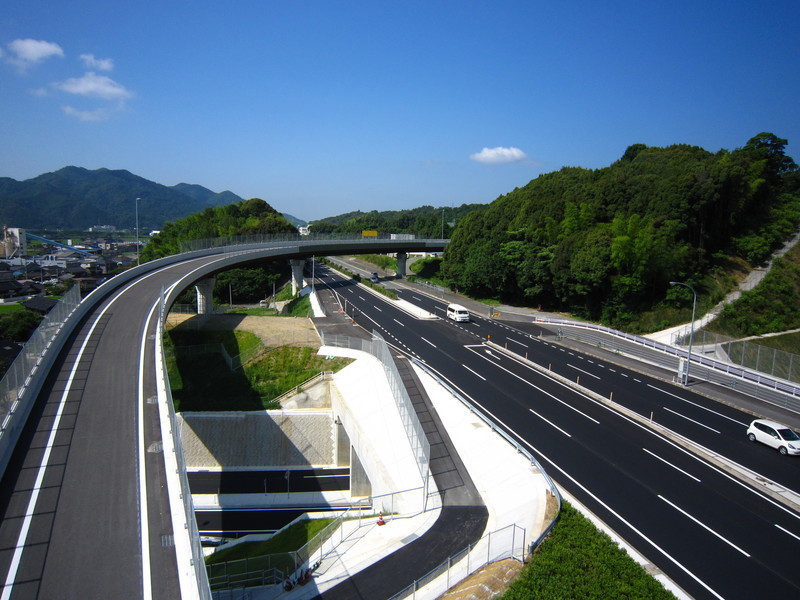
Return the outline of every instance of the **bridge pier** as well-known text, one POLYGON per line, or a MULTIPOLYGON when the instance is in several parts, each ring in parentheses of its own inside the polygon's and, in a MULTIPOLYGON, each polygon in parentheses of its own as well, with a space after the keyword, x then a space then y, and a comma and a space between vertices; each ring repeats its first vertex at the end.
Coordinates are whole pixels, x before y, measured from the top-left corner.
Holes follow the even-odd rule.
POLYGON ((408 254, 405 252, 398 252, 396 255, 397 270, 396 274, 397 278, 405 278, 407 271, 407 262, 408 254))
POLYGON ((199 281, 195 284, 195 288, 197 296, 197 314, 202 315, 211 314, 213 311, 213 291, 216 279, 212 276, 199 281))
POLYGON ((292 292, 294 296, 304 287, 305 283, 303 277, 303 272, 305 264, 305 259, 289 259, 289 263, 292 271, 292 292))

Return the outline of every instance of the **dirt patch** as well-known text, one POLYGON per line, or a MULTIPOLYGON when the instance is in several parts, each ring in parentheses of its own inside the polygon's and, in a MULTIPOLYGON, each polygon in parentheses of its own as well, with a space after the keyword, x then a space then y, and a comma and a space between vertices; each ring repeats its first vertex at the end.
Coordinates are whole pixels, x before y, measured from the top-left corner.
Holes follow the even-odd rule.
POLYGON ((250 332, 258 336, 264 345, 268 347, 291 346, 298 346, 321 347, 321 341, 310 319, 302 317, 278 317, 239 315, 191 315, 172 313, 167 318, 167 330, 174 327, 187 328, 193 328, 199 330, 231 330, 236 329, 250 332))
POLYGON ((439 600, 487 600, 501 596, 508 588, 511 582, 517 578, 524 565, 515 559, 505 559, 487 565, 442 595, 439 600))

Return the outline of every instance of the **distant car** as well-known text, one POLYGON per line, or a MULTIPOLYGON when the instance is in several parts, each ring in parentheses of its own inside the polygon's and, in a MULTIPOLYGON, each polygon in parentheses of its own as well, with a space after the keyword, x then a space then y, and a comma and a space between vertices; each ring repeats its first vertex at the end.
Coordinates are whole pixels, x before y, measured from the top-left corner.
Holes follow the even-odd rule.
POLYGON ((379 283, 380 280, 377 273, 372 273, 371 278, 370 276, 370 281, 374 283, 379 283))
POLYGON ((800 455, 800 436, 793 430, 784 425, 771 421, 763 419, 755 419, 749 426, 747 430, 747 435, 750 441, 757 441, 776 449, 783 455, 800 455))

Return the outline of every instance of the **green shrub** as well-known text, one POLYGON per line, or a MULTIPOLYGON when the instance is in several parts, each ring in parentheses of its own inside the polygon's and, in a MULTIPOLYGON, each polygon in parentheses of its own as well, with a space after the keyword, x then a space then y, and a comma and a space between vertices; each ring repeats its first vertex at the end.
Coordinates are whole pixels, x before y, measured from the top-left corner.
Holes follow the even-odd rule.
POLYGON ((568 503, 564 502, 559 519, 548 538, 538 548, 532 559, 502 597, 502 600, 560 600, 578 598, 585 600, 625 599, 630 600, 674 600, 674 595, 665 589, 608 536, 597 530, 593 524, 568 503))

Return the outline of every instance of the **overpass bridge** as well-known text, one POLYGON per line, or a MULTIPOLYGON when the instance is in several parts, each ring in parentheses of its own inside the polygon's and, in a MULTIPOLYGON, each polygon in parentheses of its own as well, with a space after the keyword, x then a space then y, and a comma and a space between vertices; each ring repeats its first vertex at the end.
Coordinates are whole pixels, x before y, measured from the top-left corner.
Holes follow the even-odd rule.
POLYGON ((449 240, 344 239, 316 236, 301 238, 224 240, 141 265, 114 277, 81 300, 75 290, 45 320, 0 383, 0 474, 0 576, 3 582, 1 599, 68 597, 116 597, 154 599, 208 597, 202 553, 189 535, 196 527, 189 503, 179 506, 169 500, 180 495, 168 475, 182 470, 170 425, 158 411, 167 394, 160 340, 164 315, 182 291, 228 269, 272 261, 341 254, 442 252, 449 240))

